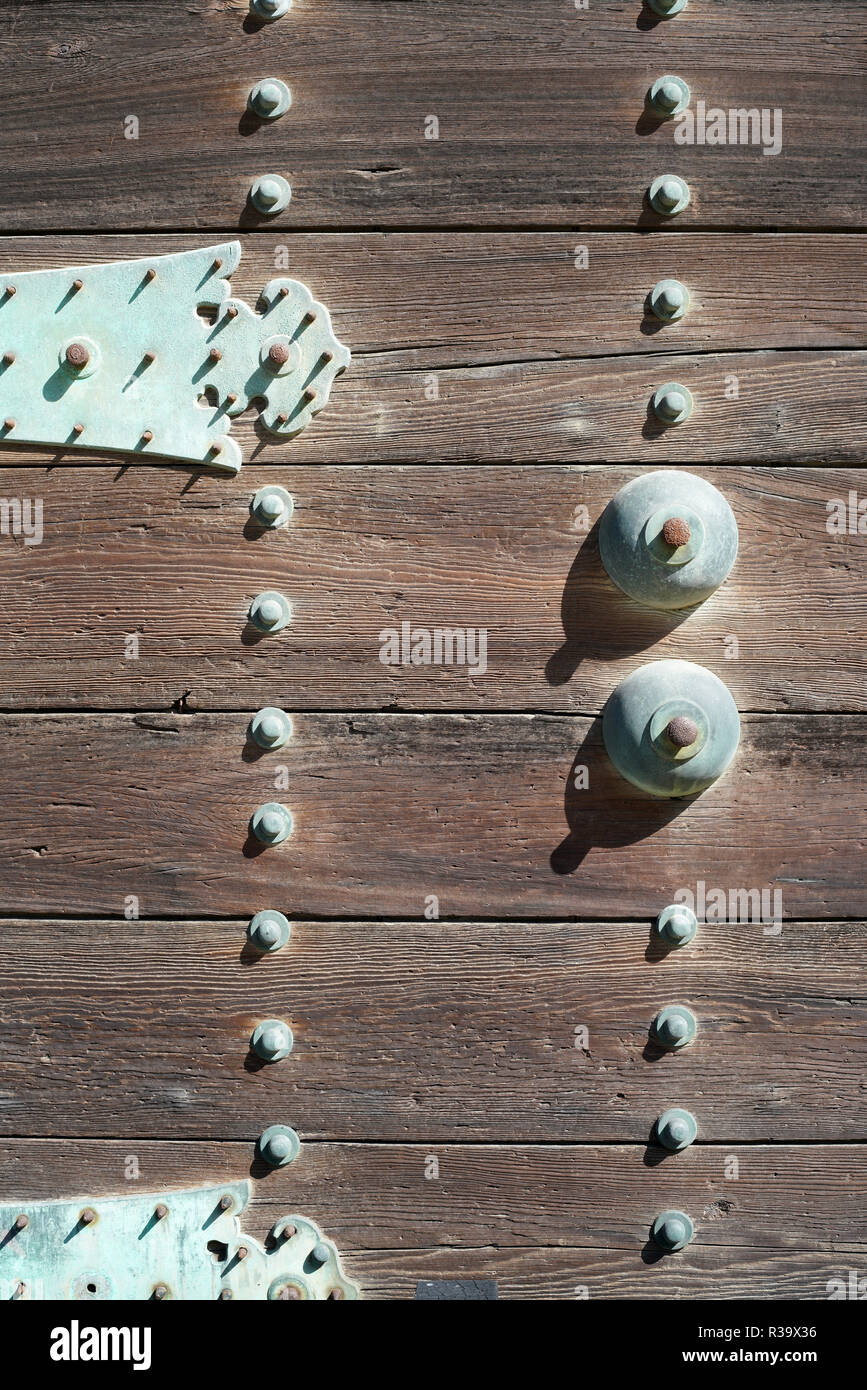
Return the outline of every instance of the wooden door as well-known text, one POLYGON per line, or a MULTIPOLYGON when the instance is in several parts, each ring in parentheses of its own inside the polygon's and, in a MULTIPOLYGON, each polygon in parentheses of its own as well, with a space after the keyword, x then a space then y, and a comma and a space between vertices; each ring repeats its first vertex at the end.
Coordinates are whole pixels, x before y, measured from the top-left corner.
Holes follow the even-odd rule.
POLYGON ((282 267, 309 286, 354 354, 325 411, 291 443, 274 442, 249 410, 234 428, 247 462, 238 476, 75 449, 0 449, 3 497, 43 501, 42 543, 0 535, 3 815, 0 824, 0 1202, 125 1194, 132 1155, 139 1187, 155 1192, 249 1176, 257 1136, 273 1122, 299 1131, 301 1156, 278 1172, 254 1166, 253 1234, 297 1209, 328 1233, 364 1298, 409 1299, 426 1280, 495 1280, 500 1298, 821 1298, 863 1258, 864 1008, 867 488, 864 479, 864 6, 861 0, 696 0, 666 21, 635 0, 581 5, 525 0, 296 0, 286 17, 263 25, 241 0, 179 6, 166 0, 22 3, 1 15, 3 275, 185 250, 239 237, 243 255, 231 285, 250 302, 282 267), (628 601, 601 568, 595 523, 623 483, 658 467, 682 467, 712 481, 734 508, 741 552, 729 580, 699 609, 666 615, 628 601), (607 762, 599 720, 607 697, 629 671, 663 656, 701 663, 726 681, 742 714, 742 746, 728 775, 690 803, 640 798, 607 762), (770 922, 729 909, 678 953, 658 950, 654 918, 679 889, 779 902, 770 922), (390 665, 382 645, 403 627, 485 632, 484 662, 390 665), (697 124, 692 144, 646 114, 645 91, 667 71, 689 82, 697 124), (681 1055, 647 1056, 648 1023, 672 1001, 695 1010, 699 1037, 681 1055), (257 854, 246 829, 255 805, 276 798, 292 808, 295 832, 281 848, 257 854), (280 1065, 250 1068, 249 1034, 267 1016, 291 1020, 296 1047, 280 1065), (295 736, 279 753, 254 756, 246 734, 252 713, 271 704, 292 713, 295 736), (670 1206, 692 1215, 696 1239, 675 1258, 648 1255, 651 1220, 670 1206), (294 922, 290 946, 263 960, 244 949, 248 919, 276 907, 294 922), (249 641, 247 607, 265 589, 290 597, 294 620, 278 636, 249 641), (292 524, 265 534, 249 528, 250 497, 268 481, 293 495, 292 524), (651 1132, 669 1104, 696 1114, 698 1142, 664 1161, 651 1132), (682 428, 656 429, 647 402, 668 379, 688 385, 696 408, 682 428), (246 115, 249 88, 270 74, 290 84, 292 109, 273 124, 246 115), (646 311, 652 285, 673 274, 690 288, 690 313, 665 326, 646 311), (248 187, 267 170, 291 181, 292 203, 274 220, 250 210, 248 187), (690 185, 690 207, 666 219, 647 205, 650 181, 671 169, 690 185), (713 110, 757 111, 728 142, 707 140, 713 110))

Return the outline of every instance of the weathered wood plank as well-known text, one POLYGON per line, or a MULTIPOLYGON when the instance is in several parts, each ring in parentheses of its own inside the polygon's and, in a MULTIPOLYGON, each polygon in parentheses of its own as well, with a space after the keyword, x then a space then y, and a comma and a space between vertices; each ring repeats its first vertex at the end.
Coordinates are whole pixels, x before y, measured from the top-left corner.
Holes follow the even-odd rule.
MULTIPOLYGON (((702 1141, 863 1139, 865 1000, 858 997, 866 953, 863 923, 789 924, 770 937, 759 923, 707 924, 689 949, 663 957, 648 924, 297 922, 288 948, 264 960, 249 951, 243 922, 18 921, 0 925, 0 1037, 4 1060, 0 1097, 0 1128, 5 1134, 251 1139, 281 1117, 308 1138, 441 1142, 452 1140, 649 1141, 655 1117, 673 1102, 695 1111, 702 1141), (660 1006, 687 1003, 699 1019, 699 1034, 688 1050, 662 1056, 648 1044, 649 1023, 660 1006), (247 1049, 253 1028, 266 1017, 286 1018, 296 1034, 294 1052, 280 1064, 262 1065, 247 1049)), ((291 912, 292 886, 275 895, 260 894, 255 905, 275 904, 291 912)))
MULTIPOLYGON (((859 464, 863 462, 867 352, 767 352, 592 358, 578 362, 548 361, 463 368, 395 370, 370 357, 355 364, 337 381, 328 407, 287 445, 265 430, 252 406, 232 427, 246 461, 286 460, 287 446, 292 463, 639 463, 645 466, 673 463, 859 464), (661 428, 649 406, 655 388, 672 379, 686 385, 696 398, 692 417, 679 427, 661 428)), ((3 446, 0 463, 31 464, 43 459, 105 464, 105 456, 83 449, 39 453, 32 448, 3 446)), ((115 455, 119 467, 130 463, 129 457, 115 455)), ((158 431, 151 452, 159 455, 158 431)))
MULTIPOLYGON (((626 354, 801 348, 863 348, 867 343, 867 297, 863 294, 864 237, 847 235, 685 233, 648 236, 636 233, 293 233, 271 231, 241 235, 243 258, 231 281, 236 293, 252 304, 275 273, 289 273, 306 283, 330 309, 338 336, 351 347, 356 360, 374 353, 391 368, 438 368, 626 354), (691 290, 691 311, 677 323, 664 325, 646 310, 646 297, 656 281, 676 274, 691 290), (586 269, 576 266, 578 249, 587 249, 586 269)), ((201 247, 209 239, 204 231, 190 235, 4 236, 0 244, 0 266, 4 275, 172 253, 201 247)))
POLYGON ((187 471, 135 466, 118 477, 114 468, 13 469, 0 474, 6 499, 42 499, 42 544, 0 542, 5 628, 0 664, 0 706, 122 708, 253 708, 268 704, 310 708, 545 709, 598 714, 617 679, 649 659, 675 657, 710 665, 725 678, 741 709, 867 709, 867 544, 864 536, 828 533, 828 502, 860 497, 860 472, 798 469, 701 470, 731 501, 741 530, 740 557, 731 577, 710 601, 691 614, 667 615, 634 605, 609 582, 599 559, 595 524, 609 499, 636 471, 616 468, 411 468, 247 469, 236 479, 202 475, 191 488, 187 471), (414 627, 482 629, 487 633, 483 673, 460 666, 383 665, 381 633, 414 627), (246 608, 253 594, 273 587, 291 597, 295 618, 278 645, 244 641, 246 608), (249 500, 259 485, 279 480, 296 499, 293 524, 264 535, 249 527, 249 500), (127 657, 131 633, 138 639, 137 658, 127 657))
POLYGON ((603 751, 599 722, 576 717, 299 714, 289 747, 259 758, 245 745, 246 715, 2 716, 5 776, 0 911, 121 914, 127 894, 139 895, 144 914, 241 914, 291 891, 290 911, 334 916, 421 915, 426 894, 438 894, 443 916, 651 916, 681 887, 700 879, 725 886, 780 887, 787 918, 851 916, 863 912, 867 786, 858 772, 864 761, 867 726, 863 715, 745 716, 739 755, 724 779, 691 803, 651 800, 618 778, 603 751), (295 834, 283 846, 266 851, 249 837, 248 820, 258 803, 283 797, 295 815, 295 834), (574 770, 588 767, 589 788, 574 791, 574 770))
MULTIPOLYGON (((842 1145, 700 1148, 650 1165, 642 1148, 451 1146, 306 1144, 292 1167, 260 1180, 242 1227, 262 1239, 273 1224, 295 1210, 315 1219, 338 1245, 348 1274, 360 1283, 363 1297, 412 1298, 418 1279, 473 1278, 496 1279, 500 1298, 829 1297, 829 1279, 848 1281, 848 1270, 865 1256, 862 1148, 842 1145), (659 1259, 647 1236, 654 1214, 671 1204, 685 1207, 696 1223, 696 1240, 676 1259, 659 1259), (429 1178, 431 1157, 438 1159, 439 1176, 429 1178)), ((251 1159, 248 1145, 65 1140, 0 1142, 0 1195, 4 1201, 130 1192, 130 1157, 138 1163, 137 1189, 161 1193, 179 1187, 246 1176, 251 1159)))
POLYGON ((16 229, 222 226, 255 223, 244 202, 253 176, 270 167, 290 177, 294 199, 282 219, 285 226, 552 225, 659 225, 642 203, 650 178, 672 166, 693 185, 693 207, 677 221, 685 227, 864 227, 863 9, 857 0, 764 0, 705 0, 671 23, 659 23, 633 0, 614 0, 582 12, 567 4, 535 5, 530 25, 523 0, 481 6, 471 1, 314 0, 274 26, 250 24, 247 0, 179 6, 168 0, 139 0, 135 3, 41 2, 8 6, 0 33, 5 226, 16 229), (781 111, 782 149, 768 158, 757 144, 675 144, 672 124, 647 121, 643 98, 651 81, 674 65, 708 108, 781 111), (284 77, 295 95, 290 113, 271 127, 259 128, 244 113, 248 89, 266 73, 284 77), (125 123, 131 114, 141 123, 135 139, 125 138, 125 123), (432 115, 439 121, 438 139, 425 138, 432 115))

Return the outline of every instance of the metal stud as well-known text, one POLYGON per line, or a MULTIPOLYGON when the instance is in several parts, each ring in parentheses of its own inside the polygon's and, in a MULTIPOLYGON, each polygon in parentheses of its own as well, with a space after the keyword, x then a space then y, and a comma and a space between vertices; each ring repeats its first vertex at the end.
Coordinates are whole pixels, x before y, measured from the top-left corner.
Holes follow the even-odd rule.
POLYGON ((687 945, 693 940, 697 930, 697 919, 695 913, 684 904, 672 904, 663 909, 657 920, 656 927, 658 933, 668 947, 677 948, 687 945))
POLYGON ((649 297, 649 305, 656 318, 666 323, 675 322, 683 318, 690 308, 690 295, 687 287, 677 280, 669 278, 659 281, 653 288, 649 297))
POLYGON ((279 79, 269 78, 257 82, 248 94, 248 107, 257 118, 264 121, 271 121, 279 118, 287 112, 291 105, 291 93, 289 87, 279 79))
POLYGON ((250 0, 250 11, 259 18, 268 22, 272 22, 286 14, 291 8, 293 0, 250 0))
POLYGON ((688 388, 677 382, 668 382, 658 388, 654 393, 651 404, 654 415, 663 425, 670 426, 682 423, 688 419, 692 413, 694 404, 692 395, 688 388))
POLYGON ((94 1223, 97 1219, 97 1215, 93 1208, 87 1207, 80 1212, 79 1221, 81 1225, 86 1226, 94 1223))
POLYGON ((263 707, 253 717, 249 726, 249 737, 261 748, 268 750, 278 749, 286 744, 293 736, 293 724, 291 718, 281 709, 274 707, 263 707))
POLYGON ((16 1231, 21 1231, 25 1229, 29 1226, 29 1217, 23 1213, 16 1216, 13 1226, 16 1231))
POLYGON ((166 1204, 162 1203, 158 1203, 154 1210, 154 1216, 157 1221, 163 1220, 168 1214, 168 1208, 166 1204))
POLYGON ((259 490, 252 499, 250 509, 254 521, 264 529, 275 529, 286 525, 292 517, 294 509, 294 502, 287 490, 278 485, 267 485, 259 490))
POLYGON ((3 364, 8 366, 15 362, 15 353, 10 350, 3 353, 3 364))
POLYGON ((684 1248, 694 1238, 694 1225, 687 1213, 671 1208, 657 1216, 651 1226, 651 1237, 662 1250, 668 1253, 674 1253, 684 1248))
POLYGON ((689 797, 706 790, 726 769, 736 753, 740 736, 740 721, 732 695, 722 681, 704 667, 676 660, 652 662, 628 674, 608 699, 603 716, 603 737, 608 754, 620 775, 644 791, 658 797, 689 797), (684 726, 672 724, 678 719, 689 719, 698 728, 698 736, 685 746, 680 741, 687 734, 684 726))
POLYGON ((76 370, 87 366, 90 359, 90 355, 87 348, 84 344, 77 342, 73 342, 68 345, 65 351, 65 359, 68 365, 76 370))
POLYGON ((281 594, 274 591, 265 591, 254 598, 249 608, 248 615, 251 625, 263 633, 275 632, 284 628, 291 621, 291 607, 288 600, 281 594))
POLYGON ((655 80, 647 95, 647 103, 657 117, 667 119, 678 115, 688 107, 690 99, 690 90, 688 85, 682 78, 672 75, 666 75, 655 80))
POLYGON ((679 1050, 692 1042, 696 1035, 697 1022, 693 1013, 684 1006, 675 1005, 663 1008, 654 1018, 651 1025, 651 1036, 657 1045, 669 1051, 679 1050))
POLYGON ((722 493, 701 477, 681 470, 661 470, 635 477, 616 493, 604 511, 599 527, 599 550, 604 567, 615 584, 636 601, 660 609, 691 608, 706 600, 728 576, 738 554, 738 529, 732 510, 722 493))
POLYGON ((260 214, 270 216, 275 215, 287 207, 291 199, 291 186, 281 175, 269 174, 258 177, 251 186, 249 196, 253 205, 260 214))
POLYGON ((676 175, 666 174, 654 179, 649 188, 649 201, 655 212, 663 216, 674 216, 686 209, 691 199, 690 189, 683 179, 676 175))
POLYGON ((670 1108, 659 1116, 655 1124, 655 1135, 661 1145, 672 1152, 682 1151, 693 1143, 697 1135, 697 1123, 694 1117, 689 1111, 679 1108, 670 1108))
POLYGON ((12 431, 15 427, 16 423, 15 419, 11 417, 8 417, 3 420, 4 429, 8 431, 12 431))
POLYGON ((269 802, 258 807, 251 818, 250 827, 252 834, 263 844, 272 846, 282 843, 291 835, 293 828, 293 819, 291 811, 281 803, 269 802))
POLYGON ((254 915, 247 928, 248 939, 252 945, 263 952, 272 953, 282 948, 288 943, 291 933, 291 925, 283 914, 274 910, 264 910, 254 915))
POLYGON ((663 18, 669 18, 681 12, 686 6, 688 0, 647 0, 648 6, 659 16, 663 18))
POLYGON ((292 1050, 294 1040, 291 1028, 283 1020, 269 1019, 257 1025, 251 1037, 250 1044, 253 1051, 264 1061, 271 1063, 284 1059, 292 1050))
POLYGON ((168 1286, 163 1283, 159 1283, 153 1286, 152 1295, 155 1300, 163 1300, 170 1296, 168 1286))
POLYGON ((300 1141, 298 1135, 292 1128, 281 1125, 274 1125, 265 1130, 260 1137, 257 1145, 260 1156, 270 1167, 280 1167, 288 1165, 297 1157, 300 1149, 300 1141))

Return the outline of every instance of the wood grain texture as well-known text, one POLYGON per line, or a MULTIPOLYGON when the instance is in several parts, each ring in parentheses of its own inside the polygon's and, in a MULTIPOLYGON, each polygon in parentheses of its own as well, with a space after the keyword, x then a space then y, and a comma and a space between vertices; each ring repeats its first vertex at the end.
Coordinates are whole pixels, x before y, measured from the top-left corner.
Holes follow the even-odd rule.
POLYGON ((5 628, 0 664, 0 706, 10 709, 82 706, 107 709, 288 708, 547 710, 596 714, 625 673, 651 659, 674 657, 709 665, 720 672, 743 710, 865 710, 867 706, 867 537, 828 532, 828 502, 859 503, 862 475, 856 470, 700 469, 731 501, 740 529, 740 557, 728 581, 696 611, 669 615, 635 605, 610 583, 599 560, 596 523, 612 495, 638 471, 621 468, 250 468, 235 479, 202 475, 191 485, 187 471, 136 466, 121 474, 110 468, 5 469, 0 481, 6 499, 42 498, 44 536, 40 546, 5 537, 0 542, 5 628), (413 627, 485 630, 485 672, 470 673, 466 666, 383 665, 381 634, 405 622, 413 627), (250 642, 243 629, 252 595, 273 587, 291 598, 294 622, 276 641, 250 642), (249 498, 267 480, 284 484, 296 500, 292 525, 266 534, 250 525, 249 498), (130 634, 138 638, 138 658, 126 658, 130 634))
MULTIPOLYGON (((418 1279, 479 1278, 496 1279, 500 1298, 828 1298, 828 1281, 847 1277, 865 1254, 863 1165, 858 1147, 841 1145, 697 1148, 655 1165, 640 1147, 517 1146, 305 1144, 292 1167, 262 1176, 242 1227, 261 1238, 291 1211, 313 1218, 336 1243, 348 1275, 359 1282, 363 1298, 413 1298, 418 1279), (696 1221, 696 1240, 675 1259, 660 1258, 647 1237, 655 1213, 672 1204, 684 1207, 696 1221), (430 1156, 438 1159, 439 1177, 425 1178, 430 1156)), ((165 1194, 174 1187, 246 1177, 250 1167, 250 1145, 67 1140, 0 1142, 0 1197, 4 1200, 99 1196, 131 1191, 125 1175, 131 1153, 138 1161, 137 1191, 165 1194)))
POLYGON ((335 916, 421 916, 427 894, 437 894, 443 917, 654 916, 675 889, 703 879, 710 885, 781 888, 785 917, 860 916, 864 905, 865 750, 867 723, 862 715, 745 716, 739 753, 727 775, 692 803, 649 799, 618 777, 603 751, 599 720, 552 716, 385 715, 298 715, 288 748, 263 756, 245 744, 246 715, 5 715, 0 721, 5 773, 0 911, 54 914, 121 913, 126 895, 139 895, 143 914, 242 914, 291 894, 290 911, 335 916), (295 814, 295 834, 280 848, 265 850, 249 836, 248 821, 258 803, 283 797, 295 814), (577 767, 589 769, 589 788, 574 791, 577 767))
MULTIPOLYGON (((253 305, 273 274, 287 272, 304 282, 330 310, 338 337, 350 346, 356 366, 369 355, 393 369, 458 367, 628 354, 806 348, 864 348, 867 344, 867 296, 863 293, 864 237, 857 235, 682 233, 436 233, 283 233, 272 230, 240 235, 243 258, 231 281, 235 292, 253 305), (680 322, 665 325, 647 312, 646 299, 656 281, 674 275, 690 288, 691 308, 680 322), (587 268, 576 268, 577 249, 586 248, 587 268)), ((0 266, 4 275, 200 249, 210 239, 205 229, 195 234, 5 236, 0 244, 0 266)))
MULTIPOLYGON (((436 370, 395 370, 371 356, 352 366, 335 384, 328 407, 292 441, 280 442, 261 425, 254 406, 237 419, 232 431, 247 462, 274 461, 304 463, 631 463, 652 466, 670 463, 863 464, 867 352, 763 351, 546 361, 436 370), (650 404, 654 391, 667 381, 682 382, 696 400, 691 418, 679 426, 664 429, 654 418, 650 404)), ((105 464, 105 456, 84 448, 41 452, 44 460, 105 464)), ((34 448, 6 446, 0 453, 0 462, 33 465, 41 456, 34 448)), ((129 456, 114 455, 118 467, 128 466, 129 456)), ((159 435, 156 431, 151 452, 159 456, 159 435)))
MULTIPOLYGON (((296 923, 289 947, 263 960, 246 944, 245 922, 16 921, 0 926, 0 1039, 4 1060, 0 1097, 0 1128, 4 1134, 247 1139, 281 1118, 310 1138, 429 1142, 470 1141, 649 1142, 656 1115, 673 1103, 696 1113, 702 1142, 858 1140, 864 1138, 864 928, 862 923, 786 924, 778 937, 765 936, 760 924, 706 924, 690 948, 665 955, 648 924, 367 922, 296 923), (657 1009, 673 1001, 689 1005, 700 1022, 697 1040, 679 1054, 662 1054, 647 1039, 657 1009), (292 1054, 279 1064, 263 1065, 248 1048, 253 1027, 269 1016, 288 1020, 296 1038, 292 1054)), ((258 899, 290 910, 291 888, 278 898, 258 899)))
POLYGON ((863 9, 857 0, 705 0, 671 23, 660 22, 636 0, 612 0, 582 13, 563 3, 535 3, 531 23, 523 0, 480 6, 469 0, 296 0, 291 16, 271 26, 250 22, 247 0, 209 0, 181 7, 167 0, 43 3, 8 6, 0 33, 6 227, 23 230, 256 225, 245 199, 254 175, 271 168, 290 177, 294 199, 280 220, 288 228, 318 226, 509 225, 656 226, 662 221, 646 209, 643 196, 652 177, 673 167, 693 186, 693 206, 677 220, 682 227, 864 227, 862 171, 865 144, 863 9), (675 145, 672 124, 647 119, 643 97, 652 80, 674 66, 708 108, 782 110, 782 151, 766 158, 758 145, 675 145), (293 108, 283 120, 261 128, 245 114, 246 93, 264 74, 284 77, 293 89, 293 108), (124 121, 132 113, 141 122, 137 140, 124 138, 124 121), (429 115, 439 119, 439 139, 424 138, 429 115))

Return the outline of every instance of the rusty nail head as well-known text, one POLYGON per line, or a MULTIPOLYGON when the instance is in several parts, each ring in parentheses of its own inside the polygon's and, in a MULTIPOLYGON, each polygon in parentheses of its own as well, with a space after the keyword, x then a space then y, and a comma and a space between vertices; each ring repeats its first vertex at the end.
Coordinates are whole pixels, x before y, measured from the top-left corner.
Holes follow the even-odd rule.
POLYGON ((239 311, 237 307, 233 305, 229 305, 226 310, 226 316, 231 319, 237 317, 239 311))
POLYGON ((6 351, 3 355, 3 360, 5 364, 12 364, 15 360, 15 356, 14 352, 10 351, 6 351))
POLYGON ((697 739, 699 732, 698 726, 692 719, 686 716, 676 716, 667 725, 666 732, 672 743, 679 748, 685 748, 691 746, 697 739))
POLYGON ((154 1214, 157 1220, 163 1220, 168 1214, 168 1207, 164 1203, 160 1203, 155 1207, 154 1214))
POLYGON ((14 429, 16 422, 12 417, 4 419, 4 427, 8 430, 14 429))
POLYGON ((217 362, 222 359, 222 353, 218 347, 211 347, 209 354, 210 360, 217 362))
POLYGON ((276 417, 277 423, 281 425, 286 424, 288 420, 288 415, 284 413, 279 413, 276 417))
POLYGON ((231 1195, 225 1194, 219 1199, 219 1205, 221 1210, 226 1211, 230 1210, 234 1206, 234 1201, 231 1195))
POLYGON ((281 1238, 284 1240, 290 1240, 296 1233, 296 1228, 291 1224, 284 1227, 281 1232, 281 1238))
POLYGON ((270 347, 268 353, 269 360, 274 366, 279 367, 285 365, 289 357, 289 345, 283 342, 275 342, 270 347))
POLYGON ((15 285, 7 285, 5 292, 8 296, 14 296, 17 291, 15 285))
POLYGON ((89 360, 89 353, 86 347, 82 344, 75 342, 70 344, 66 349, 65 355, 67 363, 72 366, 78 368, 86 366, 89 360))
POLYGON ((151 430, 147 429, 142 432, 141 438, 143 442, 147 443, 151 442, 153 438, 153 434, 151 430))
POLYGON ((241 1245, 236 1252, 236 1256, 239 1261, 247 1258, 249 1252, 247 1247, 241 1245))
POLYGON ((672 517, 665 522, 662 529, 662 535, 665 542, 672 547, 680 547, 688 544, 691 534, 689 525, 687 521, 678 517, 672 517))
POLYGON ((219 1300, 224 1301, 231 1300, 233 1297, 232 1290, 225 1288, 221 1290, 219 1296, 219 1300))
POLYGON ((229 393, 226 398, 227 403, 231 405, 235 404, 238 399, 238 393, 229 393))
POLYGON ((80 279, 73 280, 72 289, 76 292, 80 291, 83 288, 84 282, 80 279))
POLYGON ((25 1214, 22 1213, 15 1218, 14 1225, 14 1229, 19 1230, 19 1231, 25 1229, 29 1224, 29 1217, 25 1214))
POLYGON ((284 298, 288 296, 289 292, 287 287, 284 286, 279 289, 278 293, 280 298, 284 298))
POLYGON ((143 360, 149 364, 153 362, 156 358, 156 354, 151 350, 147 350, 143 355, 143 360))
POLYGON ((93 1208, 87 1207, 81 1211, 79 1220, 82 1225, 88 1225, 93 1223, 96 1219, 96 1213, 93 1208))
POLYGON ((169 1291, 167 1286, 162 1283, 158 1283, 153 1288, 153 1297, 158 1300, 162 1300, 166 1298, 169 1291))
POLYGON ((214 270, 219 270, 222 266, 223 263, 222 258, 218 257, 214 259, 213 266, 214 270))
POLYGON ((277 1295, 277 1299, 285 1301, 294 1301, 302 1299, 300 1291, 296 1286, 290 1285, 285 1285, 277 1295))
POLYGON ((155 269, 149 268, 145 274, 145 281, 151 282, 155 279, 157 273, 155 269))
POLYGON ((80 436, 84 431, 85 426, 81 423, 76 423, 73 427, 73 432, 76 436, 80 436))

